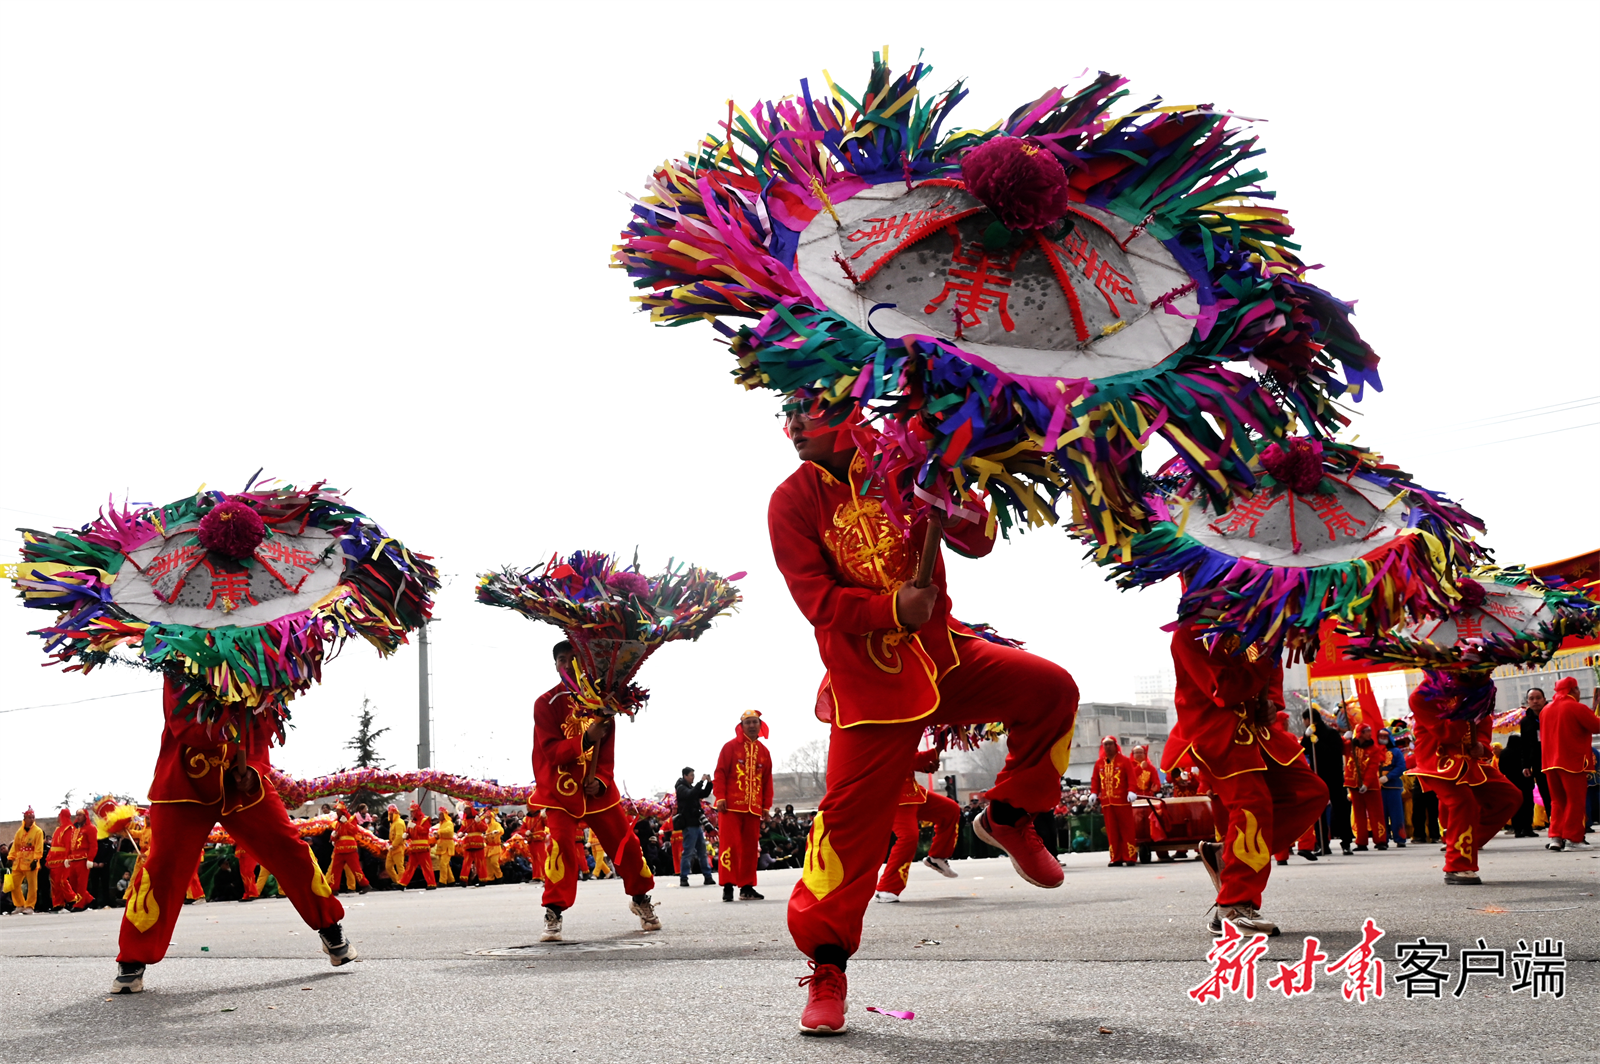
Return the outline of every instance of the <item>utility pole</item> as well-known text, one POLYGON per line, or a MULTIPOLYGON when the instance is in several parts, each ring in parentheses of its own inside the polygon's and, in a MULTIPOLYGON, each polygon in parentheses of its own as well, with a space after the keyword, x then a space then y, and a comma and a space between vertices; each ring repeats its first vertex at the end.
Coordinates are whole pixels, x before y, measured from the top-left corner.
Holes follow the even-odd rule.
MULTIPOLYGON (((430 721, 431 713, 428 623, 426 622, 419 628, 419 739, 417 749, 417 766, 420 771, 431 767, 431 750, 430 721)), ((423 807, 425 814, 432 816, 434 812, 434 800, 431 792, 419 787, 416 800, 423 807)))

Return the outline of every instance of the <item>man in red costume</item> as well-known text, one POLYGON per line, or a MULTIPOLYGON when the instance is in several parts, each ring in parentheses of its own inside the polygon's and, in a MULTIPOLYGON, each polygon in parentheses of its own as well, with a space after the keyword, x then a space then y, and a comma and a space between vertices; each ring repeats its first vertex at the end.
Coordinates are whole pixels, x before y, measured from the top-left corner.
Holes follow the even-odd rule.
POLYGON ((1163 756, 1167 764, 1189 755, 1203 772, 1197 781, 1211 788, 1226 815, 1227 830, 1222 842, 1200 842, 1199 855, 1218 893, 1209 929, 1220 934, 1225 918, 1247 933, 1279 934, 1277 926, 1260 914, 1263 892, 1270 877, 1273 853, 1289 849, 1328 804, 1327 785, 1306 765, 1299 742, 1283 726, 1278 715, 1283 706, 1282 667, 1277 652, 1257 653, 1255 647, 1239 648, 1237 636, 1225 635, 1208 651, 1191 625, 1177 629, 1171 644, 1177 680, 1175 696, 1177 720, 1163 756))
POLYGON ((1149 745, 1135 745, 1132 749, 1130 755, 1134 767, 1130 782, 1130 789, 1137 795, 1147 797, 1158 797, 1162 786, 1161 773, 1149 759, 1149 745))
POLYGON ((529 845, 529 859, 533 869, 532 876, 533 880, 542 882, 545 876, 545 866, 549 856, 549 839, 542 810, 530 809, 517 830, 523 834, 529 845))
MULTIPOLYGON (((812 624, 826 672, 816 711, 831 725, 826 793, 811 826, 802 876, 791 894, 787 922, 796 945, 813 962, 801 1030, 811 1034, 839 1034, 845 1029, 847 959, 859 946, 862 921, 892 829, 903 782, 924 730, 931 725, 1005 722, 1009 755, 990 792, 990 805, 972 824, 979 839, 1008 853, 1017 872, 1035 886, 1057 887, 1063 870, 1034 831, 1032 817, 1057 805, 1079 693, 1067 671, 1037 656, 975 637, 952 616, 942 559, 935 556, 928 586, 914 586, 928 519, 918 520, 907 535, 890 523, 866 464, 846 433, 793 410, 785 424, 802 464, 771 496, 768 526, 777 563, 800 610, 812 624)), ((968 509, 938 518, 944 539, 963 554, 981 558, 994 544, 981 500, 967 499, 968 509)))
POLYGON ((908 881, 909 871, 919 845, 921 824, 926 820, 934 825, 934 834, 928 854, 921 863, 948 878, 958 877, 949 863, 958 839, 961 810, 957 803, 945 796, 922 786, 917 777, 919 773, 930 773, 938 767, 942 751, 937 747, 917 752, 903 787, 893 827, 894 842, 875 890, 875 901, 882 903, 897 903, 908 881))
MULTIPOLYGON (((630 912, 637 916, 644 932, 661 929, 649 894, 655 884, 629 817, 622 811, 620 794, 613 777, 615 731, 613 718, 586 713, 562 682, 539 697, 535 705, 532 762, 536 788, 527 805, 544 810, 551 842, 546 862, 543 896, 545 922, 540 941, 561 941, 564 911, 574 903, 579 875, 589 867, 577 841, 579 820, 584 821, 610 856, 630 898, 630 912)), ((572 646, 564 640, 552 649, 559 673, 571 673, 572 646)))
POLYGON ((1456 674, 1427 670, 1422 684, 1409 696, 1414 721, 1416 762, 1411 772, 1420 779, 1424 788, 1438 797, 1445 838, 1444 882, 1448 885, 1480 885, 1478 853, 1509 820, 1521 804, 1521 792, 1494 766, 1491 748, 1494 682, 1482 674, 1456 674))
POLYGON ((245 902, 255 900, 260 897, 260 891, 265 875, 261 864, 247 849, 235 841, 235 858, 243 889, 240 901, 245 902))
POLYGON ((413 801, 409 808, 411 822, 406 831, 406 863, 398 884, 403 889, 408 889, 415 875, 420 872, 424 878, 425 889, 432 890, 437 888, 431 845, 432 826, 431 819, 424 812, 420 804, 413 801))
POLYGON ((188 878, 216 822, 266 862, 304 921, 316 931, 334 967, 356 960, 357 955, 340 925, 344 912, 303 839, 288 818, 282 801, 270 782, 269 734, 253 715, 247 731, 215 729, 194 720, 180 703, 181 688, 168 678, 163 701, 165 720, 150 796, 150 840, 129 896, 121 925, 118 970, 112 993, 140 993, 145 967, 164 958, 182 903, 188 878))
POLYGON ((488 823, 479 813, 474 803, 468 800, 462 808, 458 848, 463 858, 459 879, 460 885, 466 888, 470 876, 476 875, 478 887, 483 886, 488 877, 486 832, 488 823))
POLYGON ((370 890, 370 884, 361 867, 358 838, 360 829, 343 801, 338 801, 335 808, 336 821, 333 831, 333 850, 326 876, 329 883, 335 892, 345 889, 356 889, 358 893, 365 894, 370 890))
POLYGON ((1362 723, 1355 731, 1345 763, 1345 783, 1352 807, 1355 830, 1356 851, 1366 851, 1369 832, 1379 850, 1387 850, 1387 836, 1381 790, 1381 779, 1385 750, 1376 744, 1371 726, 1362 723))
POLYGON ((1120 753, 1120 747, 1115 736, 1106 736, 1102 741, 1100 754, 1091 773, 1091 792, 1098 797, 1107 833, 1110 867, 1137 865, 1138 856, 1132 802, 1136 795, 1133 790, 1134 764, 1130 758, 1120 753))
POLYGON ((72 851, 74 830, 72 812, 64 807, 58 813, 58 826, 52 833, 45 861, 51 898, 52 909, 70 908, 75 900, 70 876, 67 870, 67 863, 72 851))
POLYGON ((717 812, 720 847, 718 864, 724 902, 733 902, 734 887, 738 887, 740 900, 764 900, 756 888, 762 817, 771 804, 773 792, 771 754, 760 740, 769 734, 758 710, 750 709, 742 714, 733 738, 720 751, 714 774, 712 791, 717 812))
POLYGON ((77 912, 87 908, 93 900, 88 883, 94 860, 98 854, 99 834, 88 809, 84 807, 79 810, 73 822, 71 848, 66 865, 66 874, 73 897, 72 908, 77 912))
POLYGON ((1560 679, 1555 686, 1555 698, 1544 707, 1540 721, 1542 745, 1542 764, 1549 787, 1548 804, 1549 824, 1547 848, 1552 850, 1591 849, 1593 845, 1586 841, 1586 803, 1588 774, 1595 770, 1595 758, 1591 744, 1593 735, 1600 732, 1600 719, 1595 710, 1578 701, 1577 679, 1571 676, 1560 679))

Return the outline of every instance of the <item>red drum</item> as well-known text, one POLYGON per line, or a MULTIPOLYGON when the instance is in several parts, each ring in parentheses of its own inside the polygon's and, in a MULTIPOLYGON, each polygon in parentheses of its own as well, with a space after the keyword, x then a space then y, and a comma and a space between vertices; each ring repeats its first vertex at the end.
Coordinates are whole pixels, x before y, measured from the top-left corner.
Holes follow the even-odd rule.
POLYGON ((1219 819, 1213 798, 1205 796, 1190 797, 1141 798, 1134 803, 1135 837, 1141 862, 1149 862, 1151 850, 1185 849, 1194 848, 1199 842, 1215 840, 1215 827, 1219 819))

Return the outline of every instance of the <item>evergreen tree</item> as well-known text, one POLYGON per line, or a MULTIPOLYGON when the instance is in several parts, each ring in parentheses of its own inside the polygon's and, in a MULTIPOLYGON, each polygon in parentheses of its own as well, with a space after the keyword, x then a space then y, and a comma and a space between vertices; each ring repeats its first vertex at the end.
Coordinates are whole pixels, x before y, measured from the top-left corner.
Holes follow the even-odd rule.
MULTIPOLYGON (((370 706, 370 700, 364 698, 358 720, 358 731, 344 746, 355 754, 353 768, 382 770, 390 766, 379 757, 376 747, 377 740, 391 729, 387 727, 374 730, 373 725, 375 717, 370 706)), ((382 821, 382 810, 392 796, 363 788, 352 793, 348 799, 353 810, 357 803, 366 803, 370 811, 382 821)))

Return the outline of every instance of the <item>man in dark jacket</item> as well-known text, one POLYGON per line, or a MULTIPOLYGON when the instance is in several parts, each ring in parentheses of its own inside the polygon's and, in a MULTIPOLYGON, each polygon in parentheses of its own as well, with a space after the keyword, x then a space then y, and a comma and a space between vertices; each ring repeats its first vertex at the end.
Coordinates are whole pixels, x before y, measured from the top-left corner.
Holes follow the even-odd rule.
MULTIPOLYGON (((1533 687, 1526 694, 1523 705, 1524 715, 1520 724, 1519 763, 1518 778, 1512 781, 1527 794, 1526 806, 1530 838, 1534 833, 1532 828, 1533 806, 1532 789, 1536 784, 1543 799, 1547 815, 1550 807, 1550 792, 1543 768, 1543 751, 1541 737, 1541 717, 1547 698, 1542 689, 1533 687)), ((1520 823, 1519 818, 1513 817, 1513 823, 1520 823)))
POLYGON ((1340 838, 1342 851, 1346 856, 1351 854, 1352 825, 1350 804, 1344 785, 1344 742, 1337 729, 1325 723, 1318 711, 1307 710, 1301 714, 1306 727, 1302 745, 1313 771, 1329 786, 1329 808, 1315 825, 1320 853, 1331 854, 1331 838, 1340 838))
POLYGON ((1534 837, 1535 833, 1532 825, 1534 806, 1533 794, 1535 781, 1531 772, 1525 777, 1522 770, 1530 764, 1524 749, 1524 743, 1520 732, 1513 732, 1508 737, 1498 759, 1498 766, 1507 779, 1519 788, 1522 794, 1521 805, 1512 818, 1510 825, 1516 838, 1534 837))
POLYGON ((706 885, 716 885, 707 854, 701 802, 711 793, 712 785, 710 775, 702 773, 698 785, 694 781, 694 769, 686 766, 675 786, 676 804, 674 815, 674 828, 682 833, 682 854, 678 869, 681 887, 689 887, 689 874, 694 860, 697 855, 706 885))

